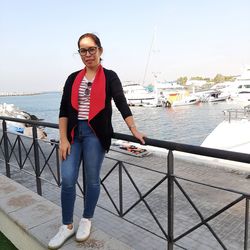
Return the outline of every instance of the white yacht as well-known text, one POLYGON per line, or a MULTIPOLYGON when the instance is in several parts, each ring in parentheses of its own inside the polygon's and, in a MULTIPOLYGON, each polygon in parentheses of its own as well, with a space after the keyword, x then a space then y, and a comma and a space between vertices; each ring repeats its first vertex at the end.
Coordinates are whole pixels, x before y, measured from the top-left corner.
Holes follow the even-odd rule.
POLYGON ((224 111, 225 120, 220 123, 205 139, 201 145, 201 146, 233 151, 245 153, 249 154, 250 150, 250 106, 247 106, 243 109, 231 109, 224 111))
POLYGON ((124 85, 123 88, 125 96, 129 105, 134 106, 157 106, 158 100, 158 99, 154 92, 150 92, 145 89, 142 85, 134 83, 131 83, 124 85))
POLYGON ((227 89, 228 92, 230 92, 231 97, 235 102, 239 103, 243 107, 250 104, 250 65, 246 67, 242 75, 236 78, 235 82, 232 83, 227 89))

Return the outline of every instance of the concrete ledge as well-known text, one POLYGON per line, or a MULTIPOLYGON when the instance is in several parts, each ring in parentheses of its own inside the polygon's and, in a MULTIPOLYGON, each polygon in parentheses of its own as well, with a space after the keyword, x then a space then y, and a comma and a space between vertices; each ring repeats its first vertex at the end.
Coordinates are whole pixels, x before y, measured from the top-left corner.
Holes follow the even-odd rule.
MULTIPOLYGON (((49 239, 55 235, 61 223, 61 208, 49 201, 3 175, 0 175, 0 229, 13 244, 20 250, 34 249, 38 250, 43 249, 48 249, 47 246, 49 239)), ((60 249, 88 249, 125 250, 133 249, 132 248, 119 241, 93 226, 91 235, 88 240, 82 243, 77 243, 72 236, 60 249)), ((78 223, 79 219, 75 216, 74 221, 78 223)))

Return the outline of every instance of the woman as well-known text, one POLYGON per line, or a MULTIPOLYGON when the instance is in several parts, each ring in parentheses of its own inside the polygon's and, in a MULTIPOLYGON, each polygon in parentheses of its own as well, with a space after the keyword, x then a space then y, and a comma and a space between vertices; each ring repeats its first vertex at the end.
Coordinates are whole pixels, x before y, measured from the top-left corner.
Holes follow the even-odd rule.
POLYGON ((104 156, 110 147, 113 130, 111 122, 112 109, 111 104, 112 97, 116 105, 127 125, 134 136, 144 145, 143 134, 138 131, 135 125, 132 114, 127 104, 120 81, 116 73, 110 70, 103 68, 101 64, 101 57, 103 50, 101 43, 98 37, 91 33, 86 33, 79 38, 78 43, 78 51, 85 66, 83 70, 72 73, 66 81, 61 101, 59 117, 60 147, 60 153, 62 160, 61 168, 62 182, 61 194, 62 214, 62 225, 57 234, 49 241, 49 247, 53 249, 59 248, 67 239, 75 233, 73 222, 73 214, 76 191, 75 187, 77 181, 80 163, 82 159, 85 176, 85 191, 83 216, 80 221, 76 236, 76 241, 83 241, 87 239, 90 234, 91 226, 91 222, 98 199, 100 191, 100 171, 104 156))

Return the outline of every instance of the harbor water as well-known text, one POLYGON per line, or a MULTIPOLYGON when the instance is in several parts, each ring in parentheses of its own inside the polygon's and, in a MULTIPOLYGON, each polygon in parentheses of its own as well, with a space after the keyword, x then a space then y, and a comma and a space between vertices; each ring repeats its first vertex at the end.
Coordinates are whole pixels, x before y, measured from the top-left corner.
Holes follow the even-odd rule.
MULTIPOLYGON (((218 103, 201 103, 197 105, 182 106, 173 108, 153 107, 131 107, 137 126, 147 137, 155 139, 177 142, 195 145, 200 145, 209 133, 224 119, 223 110, 238 107, 238 105, 232 102, 220 102, 218 103)), ((0 97, 0 103, 4 103, 13 104, 22 110, 34 115, 46 122, 58 123, 58 112, 60 103, 61 93, 57 92, 51 92, 42 94, 29 96, 12 96, 0 97)), ((131 134, 118 111, 114 106, 113 111, 113 125, 115 132, 131 134)), ((58 139, 58 131, 46 129, 49 139, 58 139)))

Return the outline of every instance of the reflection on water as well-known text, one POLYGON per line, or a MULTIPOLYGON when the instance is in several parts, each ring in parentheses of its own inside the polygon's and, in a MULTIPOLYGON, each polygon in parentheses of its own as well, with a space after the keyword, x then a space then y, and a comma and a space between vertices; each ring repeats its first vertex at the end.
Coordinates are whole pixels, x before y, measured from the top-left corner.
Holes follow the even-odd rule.
MULTIPOLYGON (((198 105, 183 106, 172 108, 167 108, 131 107, 138 128, 150 138, 158 139, 196 145, 200 145, 208 134, 224 119, 222 110, 237 107, 233 102, 222 102, 220 103, 202 103, 198 105)), ((11 103, 17 106, 21 109, 37 116, 47 122, 58 123, 58 111, 60 102, 61 94, 56 92, 32 96, 22 96, 0 97, 0 103, 11 103)), ((115 132, 131 134, 116 108, 113 108, 113 125, 115 132)), ((48 131, 46 130, 51 138, 58 138, 58 132, 52 129, 48 131)))

